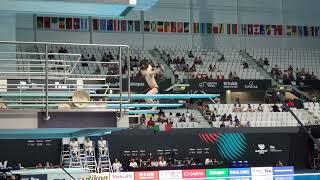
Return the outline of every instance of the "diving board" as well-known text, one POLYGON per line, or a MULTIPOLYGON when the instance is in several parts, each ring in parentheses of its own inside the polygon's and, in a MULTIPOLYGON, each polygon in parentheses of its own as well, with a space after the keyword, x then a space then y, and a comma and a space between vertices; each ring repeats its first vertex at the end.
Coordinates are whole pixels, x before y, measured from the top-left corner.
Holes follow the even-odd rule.
MULTIPOLYGON (((221 96, 218 94, 153 94, 155 95, 149 94, 131 94, 131 96, 130 96, 132 100, 153 99, 204 99, 215 98, 221 96)), ((15 99, 26 98, 46 98, 45 93, 41 92, 0 92, 0 97, 5 98, 15 99)), ((49 92, 48 94, 49 98, 70 98, 73 96, 73 92, 49 92)), ((105 97, 109 99, 120 99, 120 94, 90 94, 90 97, 105 97)), ((122 94, 122 99, 124 100, 128 99, 128 94, 122 94)))

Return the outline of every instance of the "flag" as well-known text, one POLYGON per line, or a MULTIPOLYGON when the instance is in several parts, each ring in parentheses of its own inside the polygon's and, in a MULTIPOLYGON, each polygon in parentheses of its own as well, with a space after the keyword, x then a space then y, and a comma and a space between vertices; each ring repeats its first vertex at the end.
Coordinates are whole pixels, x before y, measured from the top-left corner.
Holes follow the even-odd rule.
POLYGON ((224 24, 220 24, 219 27, 219 34, 224 34, 224 30, 225 32, 224 28, 225 30, 224 24))
MULTIPOLYGON (((111 19, 107 20, 107 30, 109 31, 113 31, 113 20, 109 20, 111 19)), ((133 28, 132 29, 133 31, 133 28)))
POLYGON ((183 22, 177 22, 177 31, 178 33, 182 33, 183 32, 184 24, 183 22))
POLYGON ((51 17, 51 26, 50 24, 51 29, 59 29, 59 27, 58 18, 56 17, 51 17))
POLYGON ((163 32, 164 31, 163 26, 163 21, 158 21, 157 26, 157 32, 163 32))
POLYGON ((315 29, 315 36, 320 36, 320 27, 318 26, 316 26, 315 29))
POLYGON ((313 26, 309 26, 308 31, 309 36, 315 36, 315 30, 313 26))
POLYGON ((184 33, 189 33, 190 31, 189 22, 184 22, 184 33))
POLYGON ((256 35, 260 35, 260 25, 258 24, 254 24, 253 27, 253 34, 256 35))
POLYGON ((227 34, 229 34, 230 36, 231 32, 231 24, 227 24, 227 34))
POLYGON ((170 22, 164 22, 164 32, 171 32, 170 22))
POLYGON ((276 25, 275 30, 275 35, 282 36, 283 34, 283 26, 281 25, 276 25))
POLYGON ((126 32, 127 30, 127 20, 121 20, 121 30, 122 32, 126 32))
POLYGON ((98 29, 99 24, 98 19, 92 19, 92 30, 97 31, 98 29))
POLYGON ((66 29, 72 29, 73 27, 73 19, 71 18, 66 18, 66 29))
POLYGON ((233 35, 237 35, 238 33, 238 24, 232 24, 232 33, 233 35))
POLYGON ((212 23, 208 23, 206 24, 207 32, 206 30, 207 34, 212 34, 213 29, 212 28, 212 23))
MULTIPOLYGON (((120 25, 121 27, 120 22, 120 20, 114 19, 113 22, 113 30, 116 31, 120 31, 120 25)), ((140 25, 139 26, 140 28, 140 25)))
POLYGON ((309 36, 308 27, 309 26, 303 26, 303 29, 304 33, 303 33, 305 37, 308 37, 309 36))
POLYGON ((37 17, 37 28, 40 29, 44 28, 43 19, 43 17, 37 17))
POLYGON ((252 35, 253 33, 253 25, 252 24, 248 24, 248 35, 252 35))
POLYGON ((80 21, 80 29, 83 30, 88 30, 88 19, 86 18, 81 18, 80 21))
POLYGON ((218 34, 219 32, 219 25, 217 24, 216 23, 213 27, 213 34, 218 34))
POLYGON ((297 26, 298 37, 299 36, 300 37, 304 36, 303 27, 304 26, 297 26))
POLYGON ((171 32, 176 32, 177 31, 176 28, 176 22, 171 22, 171 32))
POLYGON ((260 35, 265 35, 266 31, 265 33, 265 25, 260 25, 260 35))
POLYGON ((292 26, 286 26, 286 35, 288 36, 292 36, 292 26))
POLYGON ((297 36, 297 26, 292 26, 292 36, 297 36))
POLYGON ((66 27, 66 26, 65 23, 66 25, 65 19, 66 18, 59 18, 59 29, 65 29, 66 27))
POLYGON ((75 30, 79 30, 80 28, 80 18, 73 18, 73 29, 75 30))
POLYGON ((197 22, 195 22, 193 26, 193 32, 195 33, 199 33, 199 23, 197 22))
POLYGON ((266 25, 266 35, 271 35, 272 33, 270 32, 272 32, 271 28, 272 30, 271 25, 266 25))
POLYGON ((106 21, 105 19, 100 19, 100 30, 102 31, 106 31, 107 28, 106 21))
POLYGON ((205 32, 205 23, 200 23, 200 33, 204 34, 205 32))
POLYGON ((166 131, 167 132, 172 130, 172 124, 161 124, 157 125, 154 125, 153 128, 155 132, 166 131))
POLYGON ((140 32, 141 31, 140 22, 141 21, 134 21, 134 28, 135 32, 140 32))
POLYGON ((157 32, 157 22, 156 21, 152 21, 151 24, 151 31, 153 32, 157 32))
POLYGON ((247 24, 241 24, 241 34, 243 35, 247 35, 248 33, 248 31, 247 24))
POLYGON ((42 18, 44 19, 44 28, 49 29, 50 29, 51 21, 50 22, 50 17, 46 17, 42 18))
POLYGON ((144 31, 146 32, 150 32, 150 21, 144 21, 144 31))

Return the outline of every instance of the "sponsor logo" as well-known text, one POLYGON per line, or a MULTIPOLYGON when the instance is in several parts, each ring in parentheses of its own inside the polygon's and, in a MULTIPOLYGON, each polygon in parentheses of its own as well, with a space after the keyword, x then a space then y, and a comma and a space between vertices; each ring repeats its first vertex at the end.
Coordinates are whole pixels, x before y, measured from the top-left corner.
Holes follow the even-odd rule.
POLYGON ((258 148, 260 149, 255 150, 255 152, 261 154, 259 155, 263 155, 269 151, 266 149, 265 148, 265 144, 258 144, 258 148))
POLYGON ((253 81, 248 81, 250 82, 246 85, 243 86, 247 89, 258 89, 258 86, 256 84, 255 85, 253 81))
POLYGON ((200 82, 199 85, 200 88, 208 87, 209 88, 217 88, 215 87, 219 84, 216 82, 200 82))
POLYGON ((294 174, 294 167, 292 166, 284 166, 282 167, 273 167, 273 174, 276 175, 283 175, 290 174, 294 174))
POLYGON ((83 180, 107 180, 111 179, 109 177, 109 173, 90 173, 90 177, 84 178, 81 179, 83 180))
POLYGON ((6 168, 7 166, 8 161, 3 161, 5 162, 0 162, 0 170, 2 168, 6 168))
POLYGON ((21 175, 21 180, 47 180, 48 178, 47 179, 47 174, 38 174, 36 175, 21 175))
POLYGON ((135 178, 133 179, 138 180, 150 180, 159 179, 159 171, 138 171, 140 172, 135 172, 135 178))
POLYGON ((251 175, 254 176, 272 176, 273 174, 273 168, 271 167, 252 167, 251 170, 251 175))
POLYGON ((237 89, 238 87, 238 82, 230 81, 227 81, 223 82, 223 87, 227 89, 237 89))
POLYGON ((229 169, 229 176, 250 176, 251 174, 250 168, 233 168, 229 169))
POLYGON ((159 178, 162 179, 182 179, 182 170, 166 170, 164 171, 160 171, 159 174, 159 178))
POLYGON ((222 169, 207 169, 206 172, 206 176, 209 177, 228 177, 229 173, 229 169, 225 168, 220 168, 222 169))
POLYGON ((117 173, 110 173, 110 180, 134 180, 134 172, 119 172, 117 173))
POLYGON ((182 171, 183 175, 184 180, 186 178, 205 178, 206 176, 206 170, 204 169, 193 169, 191 170, 184 170, 182 171))

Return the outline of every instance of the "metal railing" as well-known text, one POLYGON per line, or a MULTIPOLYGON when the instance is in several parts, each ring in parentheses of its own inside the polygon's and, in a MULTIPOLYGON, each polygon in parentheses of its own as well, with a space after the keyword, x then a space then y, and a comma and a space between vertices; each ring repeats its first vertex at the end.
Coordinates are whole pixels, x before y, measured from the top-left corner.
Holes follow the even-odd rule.
MULTIPOLYGON (((12 46, 16 49, 21 46, 21 50, 14 51, 12 47, 10 51, 0 52, 0 66, 4 66, 9 68, 0 71, 0 78, 7 80, 11 79, 18 80, 25 80, 28 82, 32 82, 33 79, 42 80, 40 83, 29 83, 24 84, 14 83, 1 84, 0 88, 0 92, 9 91, 22 93, 37 92, 45 93, 45 97, 34 97, 34 102, 30 98, 26 100, 22 97, 4 100, 0 101, 2 103, 45 103, 46 119, 50 120, 49 111, 49 104, 54 103, 70 103, 69 99, 56 99, 53 97, 49 97, 50 92, 55 92, 58 90, 64 92, 74 92, 81 88, 89 93, 98 89, 106 91, 101 97, 104 97, 98 101, 82 102, 83 103, 120 103, 120 116, 122 116, 122 104, 130 102, 130 97, 131 93, 130 86, 128 86, 128 94, 125 101, 123 98, 123 86, 122 81, 124 78, 124 73, 122 70, 124 63, 130 66, 130 61, 128 56, 129 50, 129 46, 125 45, 99 44, 64 43, 40 42, 0 41, 0 45, 12 46), (101 55, 111 51, 117 51, 117 57, 112 61, 99 61, 99 55, 96 61, 91 61, 82 57, 88 53, 101 55), (105 84, 90 84, 78 85, 75 83, 66 83, 71 80, 105 80, 105 84), (119 95, 119 100, 106 100, 106 94, 108 90, 118 91, 119 95), (119 87, 109 87, 106 78, 112 78, 119 81, 119 87), (68 53, 64 53, 54 52, 60 47, 68 47, 68 53), (33 47, 33 51, 36 49, 36 52, 27 52, 22 46, 33 47), (49 84, 53 80, 62 80, 63 84, 49 84), (117 72, 109 72, 110 67, 118 67, 117 72), (95 66, 97 72, 92 73, 90 68, 95 66), (57 88, 57 86, 63 86, 63 88, 57 88), (23 88, 27 87, 27 91, 23 88)), ((128 78, 128 84, 130 84, 130 67, 127 68, 128 78)), ((99 98, 99 95, 94 96, 99 98)))

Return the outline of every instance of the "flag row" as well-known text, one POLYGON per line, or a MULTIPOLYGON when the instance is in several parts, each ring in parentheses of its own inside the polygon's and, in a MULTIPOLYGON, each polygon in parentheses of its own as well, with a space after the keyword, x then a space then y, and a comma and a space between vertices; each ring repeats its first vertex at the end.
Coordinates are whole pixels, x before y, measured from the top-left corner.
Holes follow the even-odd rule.
POLYGON ((260 36, 278 36, 301 37, 320 37, 320 26, 307 26, 285 25, 248 24, 230 24, 200 23, 196 22, 192 24, 188 22, 178 22, 156 21, 146 21, 142 22, 138 20, 114 19, 92 19, 90 23, 88 18, 76 18, 54 17, 37 17, 37 29, 64 30, 70 30, 89 31, 91 26, 92 31, 113 32, 139 32, 143 31, 145 32, 168 33, 186 33, 203 34, 226 35, 237 35, 260 36))

